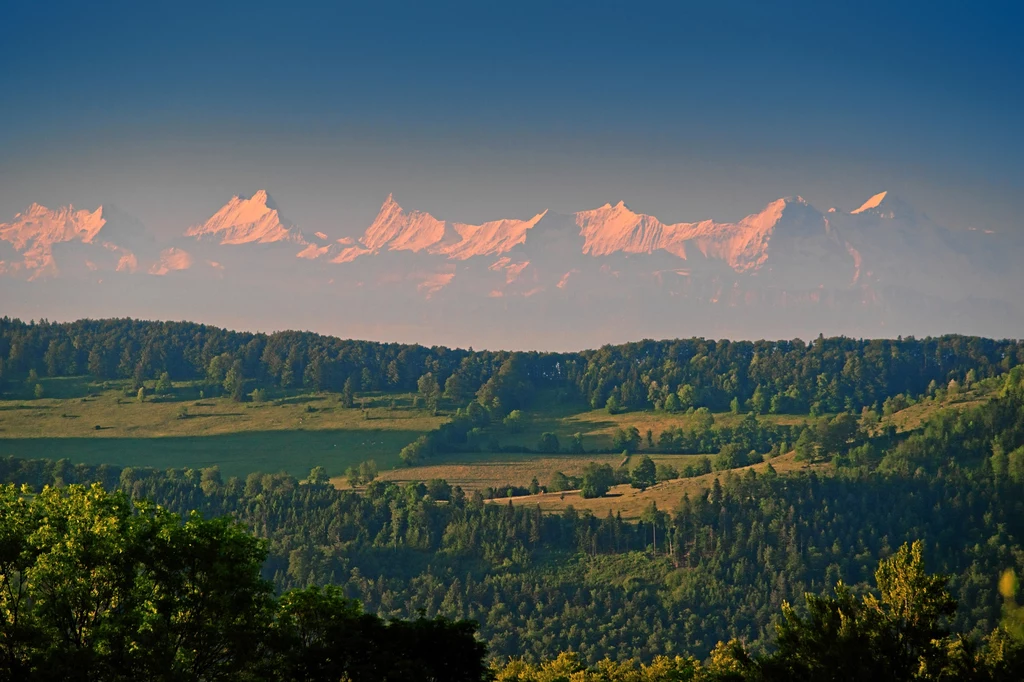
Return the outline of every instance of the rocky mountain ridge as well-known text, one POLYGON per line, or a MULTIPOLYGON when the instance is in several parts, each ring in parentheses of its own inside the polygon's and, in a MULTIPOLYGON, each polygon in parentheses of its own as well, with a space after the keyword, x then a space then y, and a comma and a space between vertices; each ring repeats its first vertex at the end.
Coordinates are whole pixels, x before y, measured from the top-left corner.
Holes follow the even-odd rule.
MULTIPOLYGON (((1017 258, 1024 249, 1012 236, 946 229, 888 192, 877 193, 852 211, 820 211, 801 197, 781 198, 738 221, 665 222, 619 202, 565 215, 546 210, 527 218, 508 218, 473 224, 445 220, 422 211, 405 209, 389 194, 373 222, 356 238, 330 239, 324 229, 306 233, 287 220, 264 189, 249 197, 235 196, 206 221, 186 229, 181 237, 162 245, 147 235, 140 222, 107 205, 90 212, 69 206, 53 210, 34 204, 0 227, 0 276, 10 281, 81 281, 133 275, 169 281, 153 289, 158 297, 187 282, 200 288, 212 306, 221 292, 267 288, 269 298, 292 288, 321 313, 331 298, 368 302, 364 315, 372 319, 385 313, 371 301, 414 316, 447 306, 457 315, 468 313, 504 320, 515 300, 526 322, 554 305, 585 317, 621 302, 639 315, 653 306, 701 327, 715 319, 714 328, 740 328, 793 318, 804 324, 841 324, 840 333, 876 324, 885 329, 921 314, 939 325, 960 324, 938 311, 964 308, 963 319, 993 319, 1023 312, 1015 292, 1024 284, 1017 258), (200 282, 218 281, 212 292, 200 282)), ((268 316, 281 305, 268 302, 268 316)))

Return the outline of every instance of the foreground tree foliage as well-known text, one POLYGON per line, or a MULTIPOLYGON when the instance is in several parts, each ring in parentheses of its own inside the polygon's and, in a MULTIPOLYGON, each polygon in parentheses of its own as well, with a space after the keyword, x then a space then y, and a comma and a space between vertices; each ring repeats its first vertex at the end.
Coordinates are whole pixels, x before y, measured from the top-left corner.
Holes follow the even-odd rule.
POLYGON ((481 680, 485 675, 485 646, 475 639, 475 624, 435 619, 385 622, 333 588, 292 591, 275 601, 270 584, 259 576, 266 555, 265 544, 228 519, 203 520, 195 511, 185 519, 149 503, 129 501, 123 494, 106 494, 99 485, 46 488, 37 496, 8 484, 0 489, 0 680, 343 680, 481 680))

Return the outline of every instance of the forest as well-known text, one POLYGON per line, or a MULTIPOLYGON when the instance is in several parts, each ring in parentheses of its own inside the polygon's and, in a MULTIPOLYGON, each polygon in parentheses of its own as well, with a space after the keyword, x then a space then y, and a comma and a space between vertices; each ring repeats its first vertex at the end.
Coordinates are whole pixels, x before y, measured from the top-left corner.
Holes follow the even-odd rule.
POLYGON ((4 317, 0 321, 0 380, 11 390, 26 385, 25 377, 90 375, 101 380, 127 379, 137 387, 166 373, 170 380, 206 380, 212 388, 245 399, 255 388, 329 390, 350 396, 359 391, 414 390, 428 373, 444 397, 460 407, 475 397, 482 406, 505 414, 529 403, 539 389, 556 389, 596 407, 681 410, 703 406, 715 411, 728 409, 732 400, 759 413, 815 413, 858 412, 866 405, 880 411, 885 400, 898 395, 921 395, 934 383, 943 387, 950 381, 996 377, 1024 362, 1024 341, 958 336, 919 339, 861 340, 840 337, 801 341, 737 341, 698 339, 640 342, 572 353, 478 351, 347 340, 306 332, 246 333, 186 322, 155 322, 126 319, 84 320, 70 323, 26 322, 4 317))
MULTIPOLYGON (((674 452, 718 450, 736 457, 788 447, 830 466, 781 476, 769 465, 757 472, 724 465, 707 486, 661 509, 652 503, 637 521, 568 508, 556 515, 462 489, 441 479, 396 484, 371 477, 360 489, 338 489, 318 470, 303 479, 277 472, 225 478, 217 466, 162 470, 11 457, 0 459, 0 482, 5 483, 0 647, 10 670, 42 670, 42 661, 61 661, 54 678, 122 679, 452 679, 549 680, 1019 679, 1022 641, 1016 577, 1024 574, 1024 358, 1020 342, 959 337, 865 341, 840 338, 800 342, 652 341, 568 354, 478 352, 348 341, 308 334, 238 334, 200 325, 122 320, 29 324, 0 321, 0 355, 6 392, 24 392, 29 376, 90 375, 130 383, 168 375, 228 392, 327 386, 345 397, 372 387, 398 387, 460 406, 423 447, 453 442, 550 391, 611 410, 721 410, 738 403, 751 412, 734 426, 669 432, 663 447, 674 452), (993 388, 986 399, 935 411, 920 428, 900 434, 867 430, 851 414, 884 410, 896 400, 983 381, 993 388), (189 627, 178 596, 241 589, 256 618, 208 635, 189 627), (194 581, 216 578, 223 566, 197 572, 176 553, 196 552, 205 543, 227 542, 250 577, 204 588, 194 581), (255 647, 218 660, 224 672, 199 671, 190 655, 207 636, 234 638, 255 647), (430 649, 416 650, 408 632, 465 652, 463 672, 431 672, 430 649), (387 661, 359 669, 351 651, 331 643, 351 635, 387 642, 364 645, 387 661), (47 605, 61 584, 60 599, 98 599, 87 624, 47 605), (777 427, 756 417, 789 411, 829 415, 812 428, 777 427), (102 513, 108 521, 67 520, 102 513), (110 605, 130 605, 130 617, 110 605)), ((638 486, 651 485, 659 476, 643 458, 629 475, 638 486)), ((625 429, 617 447, 641 437, 625 429)), ((217 561, 221 548, 194 559, 217 561)))

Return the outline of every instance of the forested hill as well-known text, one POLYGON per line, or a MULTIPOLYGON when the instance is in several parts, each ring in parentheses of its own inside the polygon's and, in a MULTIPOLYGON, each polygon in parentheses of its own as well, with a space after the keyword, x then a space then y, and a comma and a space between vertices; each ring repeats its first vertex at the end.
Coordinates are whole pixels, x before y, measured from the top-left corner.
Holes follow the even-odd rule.
POLYGON ((495 658, 546 659, 570 649, 592 664, 607 655, 651 661, 657 655, 706 654, 719 642, 738 637, 756 648, 770 643, 773 619, 785 602, 799 602, 805 593, 822 594, 840 580, 857 592, 869 589, 875 565, 905 542, 921 540, 932 569, 950 576, 950 589, 960 606, 951 619, 958 631, 979 636, 1000 621, 999 576, 1010 569, 1024 576, 1024 367, 1011 371, 989 403, 936 413, 921 430, 891 445, 877 466, 836 467, 829 476, 728 472, 696 495, 683 495, 670 510, 652 505, 637 524, 569 509, 559 515, 542 515, 539 508, 488 503, 440 481, 404 485, 375 481, 362 493, 338 490, 322 481, 299 481, 285 474, 251 474, 246 480, 221 478, 218 469, 160 471, 14 459, 0 460, 0 481, 42 486, 97 482, 184 514, 197 509, 206 517, 232 516, 269 541, 270 554, 262 570, 280 589, 330 583, 383 616, 437 615, 477 620, 495 658))
POLYGON ((561 388, 597 407, 611 400, 626 409, 706 407, 723 410, 735 399, 762 412, 791 413, 854 411, 899 394, 920 395, 933 383, 997 376, 1024 362, 1024 342, 957 336, 919 339, 859 340, 841 337, 803 341, 718 341, 703 339, 640 342, 573 353, 490 352, 347 340, 307 332, 245 333, 185 322, 154 322, 125 319, 27 323, 7 318, 0 319, 0 391, 4 381, 31 376, 92 375, 99 379, 128 379, 139 385, 166 372, 172 380, 205 380, 241 398, 255 387, 304 388, 352 393, 359 391, 415 389, 420 378, 430 373, 450 400, 461 405, 475 396, 487 407, 505 411, 526 405, 539 388, 561 388))

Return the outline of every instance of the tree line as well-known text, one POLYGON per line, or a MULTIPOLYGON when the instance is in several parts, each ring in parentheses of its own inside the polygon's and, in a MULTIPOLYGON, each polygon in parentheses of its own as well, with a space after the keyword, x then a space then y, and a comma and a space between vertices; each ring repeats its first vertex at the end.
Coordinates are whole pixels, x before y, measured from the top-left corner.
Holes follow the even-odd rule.
POLYGON ((769 413, 857 413, 865 406, 881 411, 886 400, 898 395, 917 396, 955 382, 968 382, 997 376, 1024 362, 1024 342, 959 336, 917 339, 871 340, 820 337, 812 341, 738 341, 695 339, 638 342, 573 353, 497 352, 347 340, 306 332, 246 333, 186 322, 158 322, 127 319, 83 320, 68 323, 26 322, 5 317, 0 320, 0 380, 10 388, 22 385, 31 372, 40 377, 90 375, 100 380, 128 380, 136 390, 145 382, 160 379, 205 381, 210 388, 243 399, 253 390, 330 390, 351 398, 360 391, 421 391, 432 404, 443 398, 460 407, 473 399, 503 416, 528 404, 539 389, 553 389, 598 408, 685 411, 691 407, 769 413))

